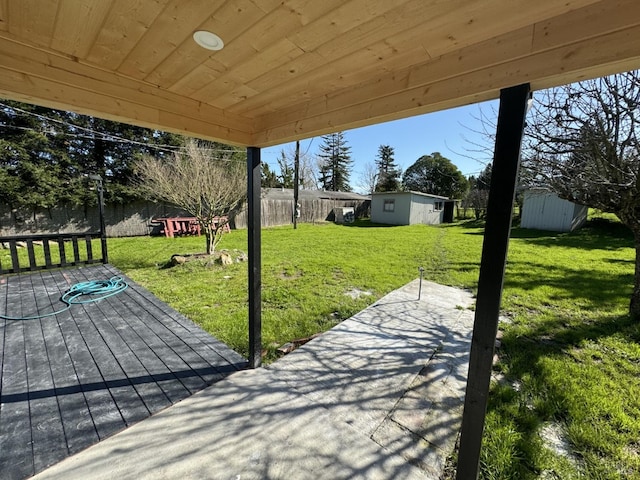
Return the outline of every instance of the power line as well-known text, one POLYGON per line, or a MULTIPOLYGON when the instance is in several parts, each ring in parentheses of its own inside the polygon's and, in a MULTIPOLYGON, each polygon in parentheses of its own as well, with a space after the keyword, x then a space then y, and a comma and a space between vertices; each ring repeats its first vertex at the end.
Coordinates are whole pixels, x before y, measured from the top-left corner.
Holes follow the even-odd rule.
POLYGON ((311 146, 315 138, 316 137, 312 137, 310 142, 304 154, 304 155, 308 155, 306 154, 308 153, 311 146))
MULTIPOLYGON (((184 146, 176 146, 152 144, 124 138, 119 136, 107 133, 101 132, 66 121, 53 118, 40 114, 24 110, 18 107, 14 107, 0 102, 0 107, 27 115, 33 116, 42 120, 59 124, 91 134, 93 136, 83 136, 78 134, 68 133, 62 133, 63 135, 75 138, 97 139, 111 142, 135 145, 169 153, 173 153, 186 150, 184 146)), ((48 135, 57 135, 61 133, 53 131, 37 130, 32 128, 6 125, 0 125, 0 127, 11 128, 25 130, 48 135)), ((238 150, 228 149, 205 148, 202 149, 210 152, 227 153, 236 153, 238 150)))

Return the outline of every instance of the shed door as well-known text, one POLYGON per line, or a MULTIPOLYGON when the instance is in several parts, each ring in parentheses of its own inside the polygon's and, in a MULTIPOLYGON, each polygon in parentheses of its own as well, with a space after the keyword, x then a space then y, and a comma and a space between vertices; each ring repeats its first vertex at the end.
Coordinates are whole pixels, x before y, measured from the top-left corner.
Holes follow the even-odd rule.
POLYGON ((443 219, 443 223, 451 223, 453 222, 454 214, 454 202, 445 202, 444 206, 443 219))

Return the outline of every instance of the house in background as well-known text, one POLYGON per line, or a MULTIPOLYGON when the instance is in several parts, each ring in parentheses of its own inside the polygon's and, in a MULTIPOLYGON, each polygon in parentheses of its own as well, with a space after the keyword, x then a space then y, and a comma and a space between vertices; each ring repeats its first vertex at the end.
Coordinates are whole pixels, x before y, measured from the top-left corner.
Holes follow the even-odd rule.
POLYGON ((566 232, 572 231, 580 227, 586 222, 588 210, 588 207, 576 204, 560 198, 555 194, 546 189, 531 189, 524 192, 523 207, 521 218, 521 228, 566 232))
POLYGON ((371 203, 371 222, 378 223, 396 225, 431 224, 438 224, 452 220, 454 202, 445 197, 417 192, 408 191, 406 192, 377 192, 372 194, 371 203), (450 212, 450 215, 445 215, 445 211, 450 212))

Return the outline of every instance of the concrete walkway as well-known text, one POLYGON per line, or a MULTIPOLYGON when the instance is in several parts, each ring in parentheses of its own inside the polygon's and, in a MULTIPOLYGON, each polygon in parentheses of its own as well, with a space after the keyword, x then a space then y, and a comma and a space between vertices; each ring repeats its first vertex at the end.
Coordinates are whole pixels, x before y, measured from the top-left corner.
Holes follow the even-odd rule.
POLYGON ((418 280, 384 297, 375 304, 266 368, 235 373, 226 379, 37 475, 36 479, 137 479, 141 478, 288 479, 439 479, 447 456, 452 452, 460 426, 473 318, 472 297, 468 292, 423 281, 422 299, 418 302, 418 280))

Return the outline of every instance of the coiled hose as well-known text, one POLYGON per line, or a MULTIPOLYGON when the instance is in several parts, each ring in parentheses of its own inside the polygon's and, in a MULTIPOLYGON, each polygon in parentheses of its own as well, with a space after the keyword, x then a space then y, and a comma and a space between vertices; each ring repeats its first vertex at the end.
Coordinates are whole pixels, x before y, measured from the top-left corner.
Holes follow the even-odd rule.
POLYGON ((76 283, 60 297, 60 301, 66 304, 64 308, 49 313, 23 317, 13 317, 0 314, 0 318, 11 320, 33 320, 55 315, 62 313, 70 309, 73 304, 86 304, 98 301, 120 293, 128 288, 128 284, 120 276, 115 276, 107 280, 96 280, 76 283))

